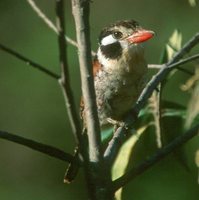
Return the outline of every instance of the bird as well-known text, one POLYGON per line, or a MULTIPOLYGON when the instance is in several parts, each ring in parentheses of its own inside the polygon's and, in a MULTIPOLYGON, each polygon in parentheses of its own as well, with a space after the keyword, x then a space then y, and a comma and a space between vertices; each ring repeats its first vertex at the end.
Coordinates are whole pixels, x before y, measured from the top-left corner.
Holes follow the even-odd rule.
MULTIPOLYGON (((124 20, 118 21, 102 29, 98 41, 99 44, 96 56, 93 61, 93 69, 94 83, 96 95, 96 99, 98 115, 101 129, 109 124, 116 124, 122 121, 124 117, 136 102, 144 86, 145 86, 147 70, 147 63, 144 56, 144 48, 142 43, 152 38, 154 35, 153 31, 142 28, 136 20, 124 20)), ((84 101, 82 98, 81 105, 81 114, 86 126, 84 101)))
MULTIPOLYGON (((121 20, 107 26, 108 27, 103 28, 99 36, 98 42, 99 44, 96 56, 93 60, 93 68, 94 84, 96 95, 96 101, 99 120, 101 130, 105 129, 110 125, 118 126, 125 116, 135 103, 145 85, 147 70, 147 63, 144 56, 144 48, 142 43, 152 38, 154 35, 153 31, 142 28, 136 20, 121 20)), ((78 166, 74 166, 72 162, 65 173, 64 182, 71 183, 76 175, 78 170, 78 166)), ((85 101, 82 96, 80 104, 80 114, 83 121, 83 130, 86 130, 86 109, 84 105, 85 101)), ((79 151, 77 147, 74 157, 78 158, 79 151)))

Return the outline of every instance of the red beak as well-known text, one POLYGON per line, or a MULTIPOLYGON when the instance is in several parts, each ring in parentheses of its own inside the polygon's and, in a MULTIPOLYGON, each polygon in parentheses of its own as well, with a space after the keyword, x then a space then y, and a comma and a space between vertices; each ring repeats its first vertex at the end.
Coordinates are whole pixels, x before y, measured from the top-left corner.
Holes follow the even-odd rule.
POLYGON ((142 29, 139 30, 135 32, 131 35, 128 37, 127 36, 127 41, 130 43, 141 43, 146 41, 153 37, 155 33, 153 31, 142 29))

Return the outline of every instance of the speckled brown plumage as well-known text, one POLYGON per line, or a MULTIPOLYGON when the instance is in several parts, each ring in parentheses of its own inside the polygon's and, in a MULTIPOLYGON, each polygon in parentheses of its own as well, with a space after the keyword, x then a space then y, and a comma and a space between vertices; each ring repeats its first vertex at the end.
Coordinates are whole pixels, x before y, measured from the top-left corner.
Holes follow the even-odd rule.
MULTIPOLYGON (((96 93, 96 99, 98 111, 98 114, 101 126, 107 125, 109 118, 118 121, 122 120, 125 115, 130 109, 136 101, 141 92, 143 88, 147 71, 147 64, 144 57, 144 50, 141 43, 149 39, 153 36, 153 32, 145 30, 134 20, 126 20, 117 22, 103 29, 100 34, 99 41, 99 46, 97 56, 93 62, 93 69, 94 81, 96 93)), ((83 104, 83 99, 81 105, 82 114, 83 118, 86 111, 83 104)))

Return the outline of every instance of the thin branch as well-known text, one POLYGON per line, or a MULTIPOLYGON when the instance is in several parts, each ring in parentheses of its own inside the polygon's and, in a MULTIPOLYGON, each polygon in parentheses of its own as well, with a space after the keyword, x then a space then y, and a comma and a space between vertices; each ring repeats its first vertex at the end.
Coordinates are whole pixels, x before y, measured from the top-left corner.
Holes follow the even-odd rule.
POLYGON ((178 137, 158 151, 153 155, 149 157, 150 158, 146 160, 142 163, 119 178, 114 181, 113 182, 113 186, 112 188, 114 192, 128 183, 133 179, 144 172, 148 169, 150 168, 159 161, 163 159, 177 148, 187 142, 191 139, 198 134, 199 127, 199 123, 192 128, 184 133, 184 134, 178 137))
POLYGON ((100 148, 101 144, 100 133, 100 129, 98 117, 97 113, 96 98, 94 86, 94 82, 92 74, 91 51, 90 41, 89 22, 89 0, 82 1, 80 0, 72 0, 72 10, 75 21, 77 38, 79 55, 80 70, 83 96, 85 107, 86 112, 85 113, 86 117, 87 129, 89 144, 89 153, 90 161, 97 164, 100 160, 100 148))
POLYGON ((10 141, 14 142, 15 143, 23 145, 32 149, 36 151, 38 151, 49 156, 56 158, 60 160, 65 161, 70 163, 75 161, 72 155, 52 146, 40 143, 26 138, 9 133, 5 131, 0 131, 0 138, 10 141))
POLYGON ((191 76, 195 75, 193 74, 195 73, 191 71, 186 69, 179 66, 177 67, 176 67, 179 71, 183 72, 188 75, 191 76))
POLYGON ((82 141, 81 128, 81 127, 78 115, 76 110, 75 103, 70 83, 69 76, 66 49, 65 32, 64 12, 64 4, 63 0, 56 0, 56 16, 58 35, 59 54, 60 58, 61 74, 60 84, 61 86, 65 101, 71 126, 72 126, 73 133, 75 137, 77 144, 81 146, 82 141))
MULTIPOLYGON (((43 12, 38 6, 35 2, 34 0, 27 0, 27 1, 31 7, 35 12, 38 16, 40 18, 41 18, 46 25, 57 34, 58 34, 58 31, 56 27, 53 23, 43 12)), ((65 38, 66 42, 76 47, 78 46, 76 41, 72 39, 66 35, 65 34, 65 38)), ((92 56, 95 56, 96 54, 96 52, 92 51, 91 50, 92 56)))
POLYGON ((59 79, 59 75, 58 75, 55 73, 47 69, 43 66, 27 58, 15 51, 1 44, 0 45, 0 49, 13 56, 26 63, 26 64, 39 70, 51 77, 57 80, 59 79))
MULTIPOLYGON (((56 27, 53 23, 42 11, 36 4, 34 0, 27 0, 27 1, 33 10, 35 11, 39 18, 41 18, 47 26, 57 34, 58 34, 58 31, 56 27)), ((69 37, 68 36, 64 36, 67 42, 72 45, 76 47, 77 47, 77 45, 76 41, 75 41, 69 37)))
MULTIPOLYGON (((159 70, 166 64, 148 64, 148 68, 150 69, 154 69, 159 70)), ((190 71, 179 66, 178 65, 177 69, 189 75, 193 76, 194 74, 194 73, 190 71)))
POLYGON ((151 69, 160 69, 165 65, 163 64, 148 64, 148 68, 151 69))
MULTIPOLYGON (((166 76, 171 70, 176 68, 179 66, 187 63, 197 59, 199 58, 199 54, 195 54, 197 55, 192 56, 177 62, 177 59, 175 63, 174 63, 170 61, 161 68, 157 74, 153 76, 144 89, 141 94, 133 109, 133 111, 139 113, 139 112, 145 104, 147 100, 151 95, 153 91, 154 90, 156 89, 158 85, 166 76)), ((180 51, 184 52, 183 50, 180 51)))

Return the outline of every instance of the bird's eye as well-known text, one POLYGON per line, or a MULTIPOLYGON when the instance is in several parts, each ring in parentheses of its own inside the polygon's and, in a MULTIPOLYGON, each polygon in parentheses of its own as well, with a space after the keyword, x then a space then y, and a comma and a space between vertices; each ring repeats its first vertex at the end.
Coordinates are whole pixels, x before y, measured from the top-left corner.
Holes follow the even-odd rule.
POLYGON ((121 33, 123 32, 117 31, 113 33, 113 37, 116 39, 118 39, 122 38, 123 34, 121 33))

